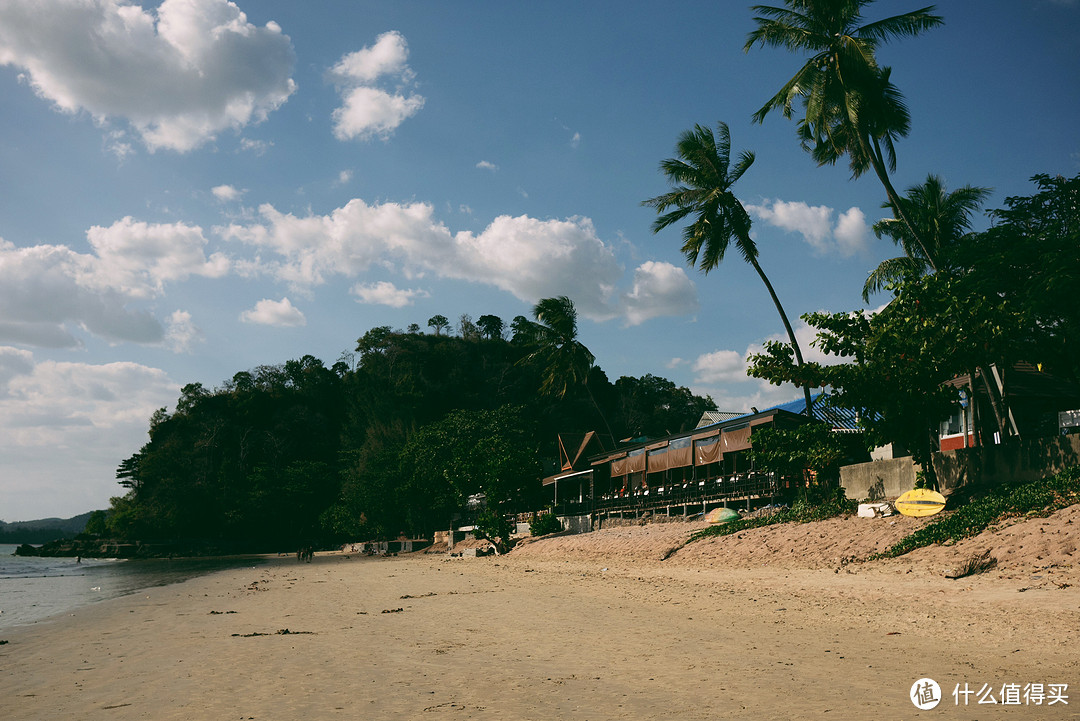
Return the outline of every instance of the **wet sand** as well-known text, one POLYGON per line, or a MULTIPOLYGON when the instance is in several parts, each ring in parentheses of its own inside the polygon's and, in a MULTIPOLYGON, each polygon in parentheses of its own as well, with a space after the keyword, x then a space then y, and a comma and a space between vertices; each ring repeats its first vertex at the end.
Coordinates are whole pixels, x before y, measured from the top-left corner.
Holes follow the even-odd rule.
POLYGON ((880 545, 881 539, 853 546, 849 537, 908 531, 864 518, 753 532, 672 551, 686 537, 686 524, 611 529, 581 536, 539 540, 502 557, 464 558, 419 554, 389 558, 320 554, 309 564, 274 558, 267 566, 223 572, 95 605, 68 616, 5 632, 0 650, 0 697, 5 720, 62 719, 430 719, 446 713, 457 719, 798 719, 845 718, 1060 719, 1080 716, 1080 580, 1066 548, 1075 541, 1076 508, 1017 527, 989 535, 1024 547, 1049 533, 1058 539, 1057 557, 1007 561, 990 573, 958 580, 945 579, 941 570, 980 539, 895 561, 852 563, 843 550, 880 545), (987 683, 999 698, 1004 683, 1068 683, 1069 705, 979 705, 973 693, 967 707, 955 705, 953 688, 964 683, 976 691, 987 683), (914 680, 935 678, 945 695, 938 709, 920 712, 907 697, 914 680))

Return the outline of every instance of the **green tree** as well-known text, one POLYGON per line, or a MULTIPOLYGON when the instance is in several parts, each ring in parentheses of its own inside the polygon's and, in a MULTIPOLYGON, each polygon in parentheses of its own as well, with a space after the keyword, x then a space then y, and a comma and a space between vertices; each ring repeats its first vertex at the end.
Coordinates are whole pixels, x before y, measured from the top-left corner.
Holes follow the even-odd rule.
POLYGON ((445 527, 454 513, 462 511, 471 496, 484 495, 488 510, 498 513, 532 502, 539 483, 541 468, 537 452, 535 431, 523 409, 505 406, 491 411, 453 411, 443 419, 420 428, 406 444, 400 455, 403 484, 400 497, 407 505, 407 520, 414 530, 424 532, 445 527))
MULTIPOLYGON (((978 210, 992 191, 988 188, 965 186, 950 192, 938 175, 929 175, 924 183, 910 187, 901 201, 906 207, 906 215, 915 226, 922 241, 918 242, 906 224, 894 218, 882 218, 872 227, 877 237, 888 237, 905 252, 903 256, 885 260, 869 274, 863 289, 863 299, 868 301, 870 295, 908 276, 922 276, 936 267, 941 273, 955 270, 957 247, 966 238, 970 241, 972 215, 978 210)), ((886 203, 883 207, 892 208, 892 203, 886 203)))
MULTIPOLYGON (((754 163, 754 153, 745 150, 732 166, 730 154, 730 138, 728 126, 720 121, 715 136, 710 128, 696 125, 694 129, 681 134, 676 147, 677 157, 661 161, 661 170, 674 188, 669 192, 644 201, 643 205, 654 208, 659 215, 651 227, 654 233, 687 219, 693 218, 682 230, 683 252, 689 265, 700 268, 706 275, 723 261, 728 246, 733 242, 742 256, 753 268, 766 287, 783 323, 798 363, 802 364, 802 354, 787 315, 770 281, 762 269, 758 259, 758 248, 750 235, 751 219, 731 188, 754 163)), ((804 386, 806 414, 812 417, 812 403, 810 389, 804 386)))
MULTIPOLYGON (((803 146, 819 165, 833 163, 846 155, 855 178, 872 168, 885 189, 888 200, 917 243, 924 242, 888 176, 895 168, 895 138, 907 136, 911 122, 901 94, 890 81, 891 69, 877 65, 876 52, 879 45, 894 39, 914 36, 944 23, 931 6, 864 24, 863 11, 873 0, 787 0, 784 7, 753 5, 757 27, 749 34, 744 48, 747 52, 756 44, 810 55, 792 78, 752 116, 761 123, 768 114, 779 109, 783 116, 791 119, 796 101, 801 102, 804 114, 796 130, 803 146)), ((933 265, 932 256, 925 247, 922 254, 933 265)))
POLYGON ((837 433, 825 423, 809 423, 790 429, 762 427, 753 430, 751 457, 755 468, 801 479, 806 471, 812 471, 813 480, 807 490, 811 492, 838 487, 840 465, 870 460, 865 438, 862 433, 837 433))
POLYGON ((483 336, 489 340, 496 340, 501 339, 504 329, 504 321, 499 317, 494 315, 486 314, 479 317, 477 324, 483 336))
POLYGON ((942 384, 978 366, 987 366, 991 362, 1012 363, 1027 344, 1020 340, 1027 335, 1028 317, 1014 300, 995 293, 978 292, 978 276, 937 273, 905 281, 894 299, 878 313, 816 313, 803 316, 818 332, 815 345, 824 353, 845 362, 829 365, 811 362, 800 367, 793 364, 791 350, 784 343, 767 343, 764 353, 751 356, 749 374, 776 383, 785 381, 832 387, 831 404, 861 411, 861 420, 872 446, 895 442, 909 449, 932 483, 936 483, 930 456, 936 450, 939 422, 949 416, 958 398, 956 389, 942 384))
POLYGON ((449 329, 449 320, 444 316, 440 314, 437 314, 428 319, 427 326, 433 329, 436 335, 441 335, 443 331, 449 329))

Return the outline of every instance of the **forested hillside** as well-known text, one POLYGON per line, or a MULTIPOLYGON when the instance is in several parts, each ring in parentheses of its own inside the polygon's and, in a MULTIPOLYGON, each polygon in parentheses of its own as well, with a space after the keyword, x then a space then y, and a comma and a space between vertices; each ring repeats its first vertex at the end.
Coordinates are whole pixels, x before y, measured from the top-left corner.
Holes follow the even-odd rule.
POLYGON ((691 427, 713 403, 654 375, 610 381, 571 334, 558 339, 546 332, 551 327, 518 317, 509 341, 498 318, 484 315, 478 325, 463 317, 459 334, 445 334, 441 323, 430 333, 372 328, 357 341, 356 351, 330 366, 311 356, 240 372, 214 390, 193 383, 184 387, 172 413, 160 408, 150 421, 149 442, 120 464, 117 475, 127 494, 113 499, 103 533, 139 541, 201 540, 214 545, 275 549, 308 542, 396 536, 400 532, 425 535, 448 524, 451 515, 464 509, 470 496, 484 495, 489 508, 501 511, 532 509, 540 503, 540 478, 554 469, 558 434, 595 430, 615 439, 677 432, 691 427))

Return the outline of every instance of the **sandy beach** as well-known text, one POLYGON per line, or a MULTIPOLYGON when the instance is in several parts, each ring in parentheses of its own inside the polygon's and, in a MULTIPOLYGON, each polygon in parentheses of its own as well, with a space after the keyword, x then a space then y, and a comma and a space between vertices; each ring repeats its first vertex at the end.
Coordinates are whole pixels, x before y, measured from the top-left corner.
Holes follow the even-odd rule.
POLYGON ((223 572, 87 607, 69 616, 7 631, 0 646, 0 696, 5 720, 66 719, 426 719, 446 715, 460 719, 738 719, 1077 718, 1080 714, 1080 573, 1075 564, 1080 506, 1044 518, 1024 521, 951 546, 928 548, 891 561, 860 562, 921 524, 916 519, 837 519, 820 523, 759 529, 680 547, 694 524, 676 523, 611 528, 588 534, 534 540, 501 557, 461 558, 419 553, 381 559, 326 552, 307 565, 276 557, 263 566, 223 572), (999 560, 998 568, 980 575, 951 581, 943 573, 971 554, 989 549, 999 560), (909 698, 911 685, 925 676, 938 681, 943 699, 935 710, 918 710, 909 698), (1067 684, 1067 704, 1032 695, 1013 701, 1010 684, 1067 684), (966 683, 971 695, 953 697, 966 683))

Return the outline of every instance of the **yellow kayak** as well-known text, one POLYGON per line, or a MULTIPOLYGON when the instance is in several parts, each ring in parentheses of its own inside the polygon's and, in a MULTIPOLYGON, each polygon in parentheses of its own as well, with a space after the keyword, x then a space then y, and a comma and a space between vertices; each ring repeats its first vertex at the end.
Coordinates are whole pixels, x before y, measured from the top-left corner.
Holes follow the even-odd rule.
POLYGON ((932 515, 939 512, 945 507, 946 499, 938 492, 928 489, 917 488, 906 492, 897 499, 894 505, 898 512, 906 516, 920 517, 932 515))

